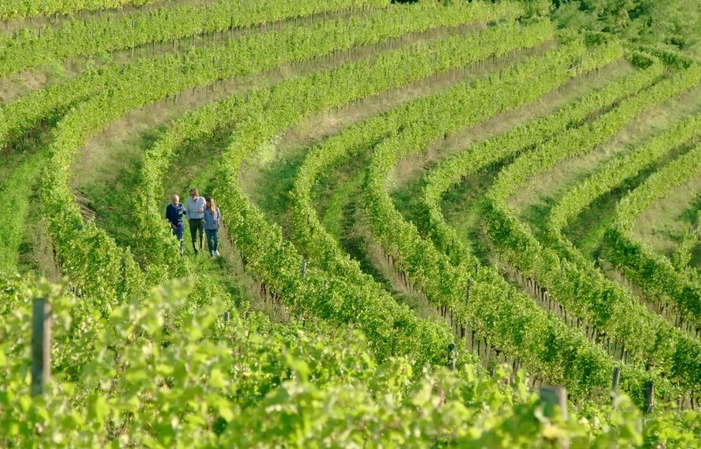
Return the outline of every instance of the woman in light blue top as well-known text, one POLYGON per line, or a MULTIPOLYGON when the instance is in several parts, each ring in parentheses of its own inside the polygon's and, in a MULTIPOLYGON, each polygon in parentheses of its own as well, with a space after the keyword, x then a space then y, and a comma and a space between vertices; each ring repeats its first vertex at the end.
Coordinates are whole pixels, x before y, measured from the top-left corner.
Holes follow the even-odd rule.
POLYGON ((218 249, 219 243, 218 232, 221 221, 221 216, 220 211, 212 197, 207 197, 204 213, 205 231, 207 239, 207 243, 211 258, 220 256, 218 249))

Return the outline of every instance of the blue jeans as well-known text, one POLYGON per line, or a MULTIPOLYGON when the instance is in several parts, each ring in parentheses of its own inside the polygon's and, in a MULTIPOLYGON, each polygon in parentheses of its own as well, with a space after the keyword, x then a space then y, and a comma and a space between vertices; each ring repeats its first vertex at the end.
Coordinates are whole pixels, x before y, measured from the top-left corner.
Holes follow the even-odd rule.
POLYGON ((180 251, 182 255, 184 248, 184 241, 183 243, 184 235, 184 224, 173 229, 173 233, 179 241, 180 245, 180 251))
POLYGON ((208 248, 211 256, 215 254, 213 253, 218 250, 219 243, 218 234, 218 229, 209 230, 211 229, 205 229, 207 240, 208 248))

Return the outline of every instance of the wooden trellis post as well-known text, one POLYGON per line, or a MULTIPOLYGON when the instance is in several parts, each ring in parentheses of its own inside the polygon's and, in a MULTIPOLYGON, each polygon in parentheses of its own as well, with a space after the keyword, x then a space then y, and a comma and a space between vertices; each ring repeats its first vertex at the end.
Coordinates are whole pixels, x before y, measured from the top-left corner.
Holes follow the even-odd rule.
MULTIPOLYGON (((620 371, 621 371, 620 367, 615 367, 614 369, 612 387, 612 391, 614 394, 617 393, 619 385, 620 377, 620 371)), ((613 395, 612 398, 612 407, 615 401, 615 397, 613 395)))
POLYGON ((456 367, 456 358, 455 345, 451 343, 451 344, 448 345, 450 368, 451 371, 454 371, 456 367))
MULTIPOLYGON (((559 408, 560 413, 563 421, 567 421, 567 395, 566 388, 562 386, 541 386, 540 391, 540 401, 544 408, 543 412, 546 417, 555 417, 555 407, 559 408)), ((559 439, 558 443, 558 447, 565 449, 569 449, 569 441, 566 439, 559 439)))
POLYGON ((646 390, 646 413, 652 413, 654 408, 654 383, 655 382, 651 381, 647 383, 646 390))
POLYGON ((37 396, 43 394, 45 385, 50 380, 51 340, 51 306, 48 300, 43 298, 36 298, 33 302, 32 355, 32 368, 31 372, 32 382, 32 395, 37 396))

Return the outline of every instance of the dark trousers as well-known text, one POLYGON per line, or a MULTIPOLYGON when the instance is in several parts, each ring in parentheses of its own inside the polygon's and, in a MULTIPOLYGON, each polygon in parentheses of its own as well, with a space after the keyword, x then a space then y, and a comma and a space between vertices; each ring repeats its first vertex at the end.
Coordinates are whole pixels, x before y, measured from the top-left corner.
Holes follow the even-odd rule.
POLYGON ((198 247, 196 245, 197 235, 199 232, 199 249, 203 248, 204 223, 204 219, 189 219, 189 224, 192 242, 195 253, 199 252, 198 251, 198 247))

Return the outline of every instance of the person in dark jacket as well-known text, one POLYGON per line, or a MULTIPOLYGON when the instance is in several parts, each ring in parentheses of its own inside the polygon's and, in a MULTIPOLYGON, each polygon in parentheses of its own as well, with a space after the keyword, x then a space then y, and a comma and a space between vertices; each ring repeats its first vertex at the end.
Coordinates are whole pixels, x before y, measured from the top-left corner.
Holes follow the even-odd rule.
POLYGON ((179 241, 180 245, 180 252, 183 256, 184 248, 184 221, 183 217, 185 213, 185 209, 179 199, 179 195, 173 195, 171 204, 168 205, 166 209, 166 218, 170 223, 173 233, 179 241))
POLYGON ((220 256, 218 249, 219 244, 218 233, 221 220, 221 216, 220 211, 212 197, 208 197, 206 200, 206 205, 204 213, 205 230, 210 257, 212 258, 220 256))

